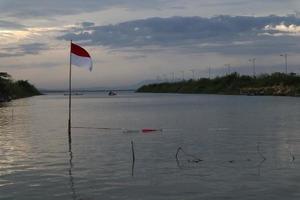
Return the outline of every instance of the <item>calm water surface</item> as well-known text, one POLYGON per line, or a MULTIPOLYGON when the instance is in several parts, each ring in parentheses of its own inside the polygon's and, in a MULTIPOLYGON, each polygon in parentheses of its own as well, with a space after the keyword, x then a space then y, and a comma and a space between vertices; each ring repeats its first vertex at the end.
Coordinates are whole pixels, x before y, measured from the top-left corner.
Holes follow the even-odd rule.
POLYGON ((120 199, 124 200, 143 199, 187 200, 192 199, 261 199, 265 200, 300 199, 300 103, 299 98, 201 95, 149 94, 121 93, 117 96, 109 97, 105 94, 91 94, 73 97, 73 127, 90 127, 88 128, 73 128, 71 152, 69 150, 67 135, 67 98, 61 94, 54 94, 14 101, 0 106, 0 199, 81 199, 85 200, 104 199, 120 199), (149 128, 164 129, 160 132, 142 133, 141 128, 149 128), (134 144, 135 161, 133 166, 131 140, 134 144))

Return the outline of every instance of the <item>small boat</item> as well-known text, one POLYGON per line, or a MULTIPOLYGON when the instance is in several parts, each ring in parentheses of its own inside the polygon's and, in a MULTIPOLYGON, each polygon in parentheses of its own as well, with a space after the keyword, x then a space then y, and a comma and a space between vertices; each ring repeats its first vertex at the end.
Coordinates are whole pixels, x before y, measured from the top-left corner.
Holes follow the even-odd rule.
POLYGON ((117 93, 113 91, 109 91, 108 95, 110 96, 114 96, 118 94, 117 93))

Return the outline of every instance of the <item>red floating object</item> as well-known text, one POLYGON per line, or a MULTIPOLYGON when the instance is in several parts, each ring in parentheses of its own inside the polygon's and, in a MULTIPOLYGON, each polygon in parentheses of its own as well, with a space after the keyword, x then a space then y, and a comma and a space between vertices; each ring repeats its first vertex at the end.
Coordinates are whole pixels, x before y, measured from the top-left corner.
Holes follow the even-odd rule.
POLYGON ((146 128, 142 129, 143 134, 144 133, 147 133, 152 132, 159 131, 159 129, 153 129, 146 128))

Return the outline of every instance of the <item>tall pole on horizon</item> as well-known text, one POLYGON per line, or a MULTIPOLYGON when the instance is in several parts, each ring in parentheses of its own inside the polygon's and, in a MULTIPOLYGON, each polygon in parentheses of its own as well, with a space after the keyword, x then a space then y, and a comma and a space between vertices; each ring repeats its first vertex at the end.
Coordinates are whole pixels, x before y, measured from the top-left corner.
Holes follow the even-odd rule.
POLYGON ((70 53, 69 68, 69 112, 68 127, 68 133, 69 145, 70 145, 72 140, 71 139, 71 94, 72 86, 71 88, 72 81, 71 77, 72 73, 71 62, 71 55, 72 39, 70 42, 70 53))
POLYGON ((158 83, 159 81, 160 83, 160 76, 158 74, 156 79, 158 83))
POLYGON ((163 74, 163 75, 165 82, 166 82, 170 81, 168 80, 168 76, 165 74, 163 74))
POLYGON ((211 65, 209 65, 209 79, 211 79, 211 65))
POLYGON ((174 72, 171 72, 171 79, 173 83, 175 80, 175 76, 174 72))
POLYGON ((184 81, 185 80, 184 71, 184 70, 181 71, 182 75, 182 80, 184 81))
POLYGON ((196 79, 195 78, 195 70, 193 69, 189 70, 192 72, 192 80, 196 79))
POLYGON ((285 58, 285 72, 287 75, 288 72, 288 68, 287 70, 288 66, 287 61, 287 55, 288 57, 287 53, 279 55, 285 58))
POLYGON ((226 69, 227 67, 227 71, 228 75, 227 73, 228 76, 231 72, 231 65, 229 64, 225 64, 226 69))
POLYGON ((255 64, 256 60, 256 58, 249 59, 250 62, 252 62, 253 73, 253 77, 257 76, 256 75, 256 68, 255 70, 256 66, 256 62, 255 64))

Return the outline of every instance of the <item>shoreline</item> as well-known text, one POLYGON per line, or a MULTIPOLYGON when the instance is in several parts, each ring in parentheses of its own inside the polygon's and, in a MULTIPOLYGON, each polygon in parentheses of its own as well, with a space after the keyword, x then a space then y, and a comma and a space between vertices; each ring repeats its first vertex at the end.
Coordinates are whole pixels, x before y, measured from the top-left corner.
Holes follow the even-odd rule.
POLYGON ((0 95, 0 103, 4 103, 11 102, 11 101, 25 98, 30 98, 31 97, 45 95, 41 93, 42 94, 37 94, 28 96, 13 98, 9 97, 5 97, 0 95))
POLYGON ((300 97, 300 93, 299 95, 279 95, 255 94, 242 94, 224 93, 199 93, 181 92, 137 92, 136 90, 136 93, 154 94, 180 94, 185 95, 183 94, 192 95, 214 95, 231 96, 250 96, 255 97, 253 96, 264 97, 300 97))
POLYGON ((37 89, 37 88, 26 80, 13 80, 11 76, 5 72, 0 72, 0 102, 8 102, 15 99, 30 97, 43 94, 37 89))
POLYGON ((204 78, 197 80, 192 80, 176 82, 165 82, 145 85, 136 90, 137 93, 141 92, 148 93, 167 93, 190 94, 207 94, 234 95, 257 96, 281 96, 300 97, 300 77, 294 74, 290 74, 276 73, 270 75, 264 74, 257 77, 241 76, 237 73, 233 73, 222 77, 217 77, 213 79, 204 78))

